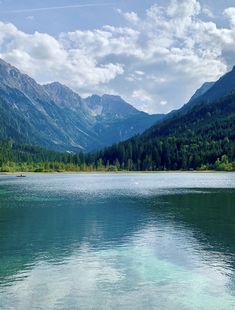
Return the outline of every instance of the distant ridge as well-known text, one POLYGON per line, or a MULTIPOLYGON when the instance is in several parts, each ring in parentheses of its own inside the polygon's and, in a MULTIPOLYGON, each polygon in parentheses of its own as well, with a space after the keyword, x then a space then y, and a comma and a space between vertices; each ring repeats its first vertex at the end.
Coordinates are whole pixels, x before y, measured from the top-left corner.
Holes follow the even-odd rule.
POLYGON ((0 130, 0 139, 11 139, 20 143, 36 144, 49 149, 59 151, 89 151, 101 148, 129 138, 134 135, 141 133, 156 122, 164 117, 164 115, 152 115, 139 111, 118 96, 105 95, 101 96, 94 95, 85 99, 81 98, 78 94, 66 86, 56 82, 45 85, 41 85, 27 75, 22 73, 16 68, 0 59, 0 113, 1 117, 0 130))

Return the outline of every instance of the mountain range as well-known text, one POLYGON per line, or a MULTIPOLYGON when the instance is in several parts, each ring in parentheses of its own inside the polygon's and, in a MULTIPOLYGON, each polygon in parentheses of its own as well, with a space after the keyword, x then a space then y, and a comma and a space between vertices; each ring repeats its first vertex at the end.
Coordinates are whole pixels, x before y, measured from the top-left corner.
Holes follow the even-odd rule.
MULTIPOLYGON (((197 169, 203 166, 210 167, 220 158, 225 155, 228 161, 235 161, 235 67, 217 81, 203 84, 182 108, 164 115, 152 115, 139 111, 118 96, 105 95, 101 96, 93 95, 87 98, 82 98, 66 86, 56 82, 45 85, 38 84, 31 78, 5 62, 0 60, 0 140, 16 141, 11 157, 19 161, 23 158, 31 158, 35 160, 48 158, 53 160, 77 163, 81 161, 81 156, 63 159, 59 153, 47 152, 42 149, 32 148, 28 145, 25 149, 25 144, 36 145, 51 150, 72 153, 92 151, 82 161, 93 167, 97 165, 113 166, 131 170, 197 169)), ((5 158, 7 158, 7 153, 3 151, 5 158)), ((7 148, 2 144, 1 149, 7 148)), ((9 153, 11 148, 8 143, 9 153)))
POLYGON ((144 131, 159 120, 163 119, 164 115, 150 115, 136 109, 118 96, 106 95, 100 96, 94 95, 84 99, 68 87, 57 82, 45 85, 41 85, 27 75, 22 73, 16 68, 0 59, 0 139, 4 140, 10 139, 18 143, 39 145, 48 149, 57 151, 68 152, 89 151, 107 146, 129 138, 144 131))

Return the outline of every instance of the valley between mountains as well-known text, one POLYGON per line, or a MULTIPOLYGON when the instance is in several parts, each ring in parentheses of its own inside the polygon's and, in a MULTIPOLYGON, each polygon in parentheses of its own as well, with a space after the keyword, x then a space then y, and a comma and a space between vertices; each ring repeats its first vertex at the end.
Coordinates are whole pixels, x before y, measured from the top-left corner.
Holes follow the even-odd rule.
POLYGON ((165 115, 161 114, 152 115, 139 111, 118 96, 106 95, 101 96, 93 95, 87 98, 82 98, 68 87, 57 82, 45 85, 41 85, 9 64, 0 60, 0 161, 2 166, 9 162, 24 163, 34 163, 32 170, 64 170, 67 164, 71 164, 70 170, 124 170, 145 171, 168 170, 209 169, 235 170, 235 68, 223 76, 217 81, 204 84, 181 109, 173 111, 165 115), (57 162, 57 166, 48 164, 57 162))

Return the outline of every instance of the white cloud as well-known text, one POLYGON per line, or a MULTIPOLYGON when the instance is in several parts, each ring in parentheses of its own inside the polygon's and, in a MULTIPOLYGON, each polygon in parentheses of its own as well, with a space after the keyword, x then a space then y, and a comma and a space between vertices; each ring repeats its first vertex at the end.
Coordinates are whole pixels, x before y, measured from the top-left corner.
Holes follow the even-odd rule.
POLYGON ((217 25, 215 19, 210 20, 209 8, 205 8, 198 0, 172 0, 166 2, 165 6, 153 5, 141 16, 134 12, 119 12, 123 17, 124 27, 116 27, 112 25, 106 25, 99 29, 83 31, 79 30, 59 34, 58 37, 36 32, 32 34, 25 33, 17 29, 14 25, 0 22, 0 56, 15 65, 41 82, 57 80, 73 88, 82 94, 106 91, 118 93, 128 99, 137 106, 149 111, 162 112, 172 108, 176 108, 183 104, 197 87, 205 81, 214 80, 224 73, 233 64, 229 63, 235 54, 235 8, 231 7, 224 11, 223 17, 230 22, 229 26, 221 28, 217 25))
POLYGON ((150 94, 143 89, 137 89, 133 91, 132 96, 132 101, 136 102, 135 103, 135 106, 139 109, 144 111, 147 112, 152 113, 156 112, 152 110, 153 103, 153 99, 150 94))
POLYGON ((135 90, 132 95, 132 97, 141 101, 145 101, 144 102, 146 101, 151 102, 152 100, 151 96, 148 94, 142 89, 137 89, 139 90, 135 90))
POLYGON ((93 57, 100 58, 110 55, 116 55, 133 56, 139 58, 144 57, 143 51, 137 47, 140 33, 134 29, 126 27, 124 28, 119 28, 111 26, 105 26, 101 29, 97 29, 92 31, 82 31, 78 30, 74 32, 64 33, 60 34, 59 39, 60 42, 69 49, 76 49, 80 50, 84 53, 93 57))
POLYGON ((49 35, 36 32, 33 34, 27 34, 18 30, 16 27, 11 24, 7 24, 0 22, 0 56, 11 63, 18 67, 25 72, 31 75, 41 82, 58 80, 76 89, 91 88, 101 83, 107 83, 118 75, 123 73, 123 65, 117 63, 99 62, 95 56, 91 53, 87 54, 85 49, 79 48, 68 48, 60 41, 49 35))
POLYGON ((119 8, 118 13, 119 13, 129 22, 135 24, 139 21, 139 15, 138 17, 137 13, 133 12, 129 12, 123 13, 119 8))
POLYGON ((142 71, 136 70, 135 72, 136 74, 141 76, 146 74, 142 71))
POLYGON ((224 14, 228 17, 232 27, 235 27, 235 7, 232 7, 228 8, 224 10, 224 14))
POLYGON ((202 8, 202 13, 210 18, 214 18, 215 17, 213 13, 208 7, 204 6, 202 8))

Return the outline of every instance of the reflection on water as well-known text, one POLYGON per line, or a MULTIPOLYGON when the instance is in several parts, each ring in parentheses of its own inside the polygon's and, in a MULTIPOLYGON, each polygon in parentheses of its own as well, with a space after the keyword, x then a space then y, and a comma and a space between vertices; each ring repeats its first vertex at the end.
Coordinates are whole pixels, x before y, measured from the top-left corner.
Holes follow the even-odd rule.
POLYGON ((166 309, 235 309, 235 174, 131 174, 105 175, 99 174, 85 175, 30 175, 24 179, 18 179, 13 176, 0 176, 0 309, 166 309))

